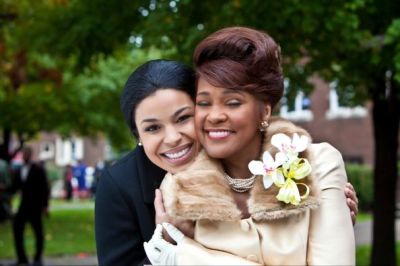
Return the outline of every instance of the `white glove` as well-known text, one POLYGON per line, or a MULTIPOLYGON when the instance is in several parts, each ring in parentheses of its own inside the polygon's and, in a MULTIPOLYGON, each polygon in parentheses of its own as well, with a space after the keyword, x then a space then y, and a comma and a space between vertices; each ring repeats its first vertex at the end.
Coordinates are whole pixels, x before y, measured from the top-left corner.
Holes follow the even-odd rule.
POLYGON ((149 242, 144 242, 144 248, 148 258, 153 265, 176 265, 177 246, 170 243, 163 239, 162 232, 163 227, 173 240, 178 244, 184 239, 184 234, 174 226, 168 223, 163 223, 162 225, 160 224, 157 225, 153 235, 149 242))

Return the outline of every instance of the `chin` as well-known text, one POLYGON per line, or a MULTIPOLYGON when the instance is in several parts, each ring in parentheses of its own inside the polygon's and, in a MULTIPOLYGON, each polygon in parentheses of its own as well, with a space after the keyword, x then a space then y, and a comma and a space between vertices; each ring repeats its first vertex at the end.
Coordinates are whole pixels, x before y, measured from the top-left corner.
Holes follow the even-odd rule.
POLYGON ((223 159, 229 157, 229 155, 232 153, 227 149, 220 148, 216 149, 215 147, 208 149, 204 147, 204 148, 209 156, 213 158, 219 159, 223 159))

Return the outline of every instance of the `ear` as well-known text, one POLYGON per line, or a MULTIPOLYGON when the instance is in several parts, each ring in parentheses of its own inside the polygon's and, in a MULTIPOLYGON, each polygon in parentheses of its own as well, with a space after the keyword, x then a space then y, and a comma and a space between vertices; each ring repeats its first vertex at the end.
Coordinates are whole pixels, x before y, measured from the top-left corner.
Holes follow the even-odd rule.
POLYGON ((269 121, 270 118, 272 113, 272 109, 270 103, 266 101, 262 103, 261 114, 261 120, 264 121, 269 121))

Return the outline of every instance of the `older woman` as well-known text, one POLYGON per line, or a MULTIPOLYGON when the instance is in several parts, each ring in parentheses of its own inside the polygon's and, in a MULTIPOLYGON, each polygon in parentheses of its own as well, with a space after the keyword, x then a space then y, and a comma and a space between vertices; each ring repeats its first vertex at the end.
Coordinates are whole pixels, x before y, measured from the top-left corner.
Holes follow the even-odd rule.
POLYGON ((179 219, 195 219, 194 240, 202 246, 217 253, 233 254, 248 261, 234 263, 222 254, 208 253, 197 256, 193 243, 168 224, 164 226, 177 242, 177 246, 167 243, 162 238, 159 227, 150 242, 145 244, 148 256, 154 263, 201 264, 247 264, 252 263, 266 265, 355 265, 355 245, 353 228, 344 193, 346 178, 343 161, 339 152, 328 143, 310 144, 311 138, 307 132, 287 121, 271 117, 271 111, 283 94, 283 82, 280 49, 273 39, 264 32, 242 27, 224 28, 212 34, 200 43, 195 50, 194 59, 197 75, 196 113, 195 117, 197 136, 204 150, 187 169, 173 175, 167 175, 162 184, 165 207, 169 215, 179 219))

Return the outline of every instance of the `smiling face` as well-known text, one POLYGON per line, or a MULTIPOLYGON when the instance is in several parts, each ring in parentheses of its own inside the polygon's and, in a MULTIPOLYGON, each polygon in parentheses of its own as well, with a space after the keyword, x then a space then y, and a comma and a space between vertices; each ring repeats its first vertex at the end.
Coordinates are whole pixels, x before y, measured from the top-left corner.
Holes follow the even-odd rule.
POLYGON ((198 87, 196 99, 196 114, 195 119, 198 138, 203 147, 210 156, 216 158, 224 160, 247 160, 256 159, 259 155, 261 144, 261 135, 259 131, 259 125, 263 119, 268 119, 270 114, 270 106, 264 104, 249 93, 243 91, 216 87, 210 84, 205 80, 201 78, 198 81, 198 87))
POLYGON ((143 100, 136 109, 135 121, 144 150, 149 159, 155 164, 168 172, 175 173, 186 168, 197 155, 198 147, 194 125, 194 104, 189 95, 184 92, 172 89, 159 89, 153 94, 143 100))

